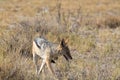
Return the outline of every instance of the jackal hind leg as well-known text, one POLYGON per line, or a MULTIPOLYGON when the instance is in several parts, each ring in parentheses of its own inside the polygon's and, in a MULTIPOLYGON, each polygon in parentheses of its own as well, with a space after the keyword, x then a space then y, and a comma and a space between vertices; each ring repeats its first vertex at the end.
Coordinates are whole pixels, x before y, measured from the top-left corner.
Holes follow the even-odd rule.
POLYGON ((40 66, 37 65, 38 59, 38 55, 34 53, 33 56, 33 61, 35 65, 36 69, 36 74, 38 74, 38 67, 40 66))

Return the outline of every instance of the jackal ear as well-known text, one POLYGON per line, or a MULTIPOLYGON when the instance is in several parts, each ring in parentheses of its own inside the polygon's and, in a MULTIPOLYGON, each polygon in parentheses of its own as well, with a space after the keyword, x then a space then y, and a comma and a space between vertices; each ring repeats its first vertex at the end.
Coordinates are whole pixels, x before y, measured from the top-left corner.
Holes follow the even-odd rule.
POLYGON ((66 39, 65 42, 66 45, 69 41, 69 39, 66 39))
POLYGON ((64 39, 62 39, 60 43, 60 44, 63 48, 66 44, 64 39))

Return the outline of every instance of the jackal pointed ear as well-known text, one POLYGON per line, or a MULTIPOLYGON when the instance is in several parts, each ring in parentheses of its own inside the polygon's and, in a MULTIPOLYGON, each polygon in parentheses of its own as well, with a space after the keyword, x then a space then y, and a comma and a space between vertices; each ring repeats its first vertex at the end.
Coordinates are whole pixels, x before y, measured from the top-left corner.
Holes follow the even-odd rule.
POLYGON ((66 39, 65 42, 66 45, 69 41, 69 39, 66 39))
POLYGON ((65 45, 65 40, 63 38, 60 43, 60 44, 63 48, 65 45))

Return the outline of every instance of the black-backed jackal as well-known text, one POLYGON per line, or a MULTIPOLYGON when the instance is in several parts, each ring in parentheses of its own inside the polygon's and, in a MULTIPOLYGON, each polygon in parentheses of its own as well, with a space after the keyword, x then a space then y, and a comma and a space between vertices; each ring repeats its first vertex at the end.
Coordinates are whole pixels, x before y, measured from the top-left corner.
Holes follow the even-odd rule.
POLYGON ((37 74, 40 74, 42 70, 45 65, 46 64, 48 68, 53 75, 55 75, 55 74, 52 68, 51 64, 52 62, 55 63, 55 61, 59 56, 63 55, 68 62, 70 58, 71 60, 72 58, 72 57, 70 53, 70 51, 67 45, 67 40, 66 42, 63 38, 60 43, 61 44, 57 44, 50 42, 44 38, 42 37, 38 37, 34 39, 33 44, 32 50, 33 56, 33 60, 35 64, 36 68, 36 69, 37 74), (38 70, 38 65, 37 64, 38 60, 38 56, 42 59, 42 63, 40 68, 38 70))

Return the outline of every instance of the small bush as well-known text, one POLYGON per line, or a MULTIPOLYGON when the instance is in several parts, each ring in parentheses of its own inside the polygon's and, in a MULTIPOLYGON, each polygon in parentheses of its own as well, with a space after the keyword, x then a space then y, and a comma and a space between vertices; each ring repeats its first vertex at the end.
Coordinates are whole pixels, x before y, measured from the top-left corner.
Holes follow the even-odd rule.
POLYGON ((120 17, 118 16, 107 16, 103 17, 103 18, 98 20, 97 22, 97 26, 100 28, 106 28, 106 27, 114 29, 115 28, 120 27, 120 17))

